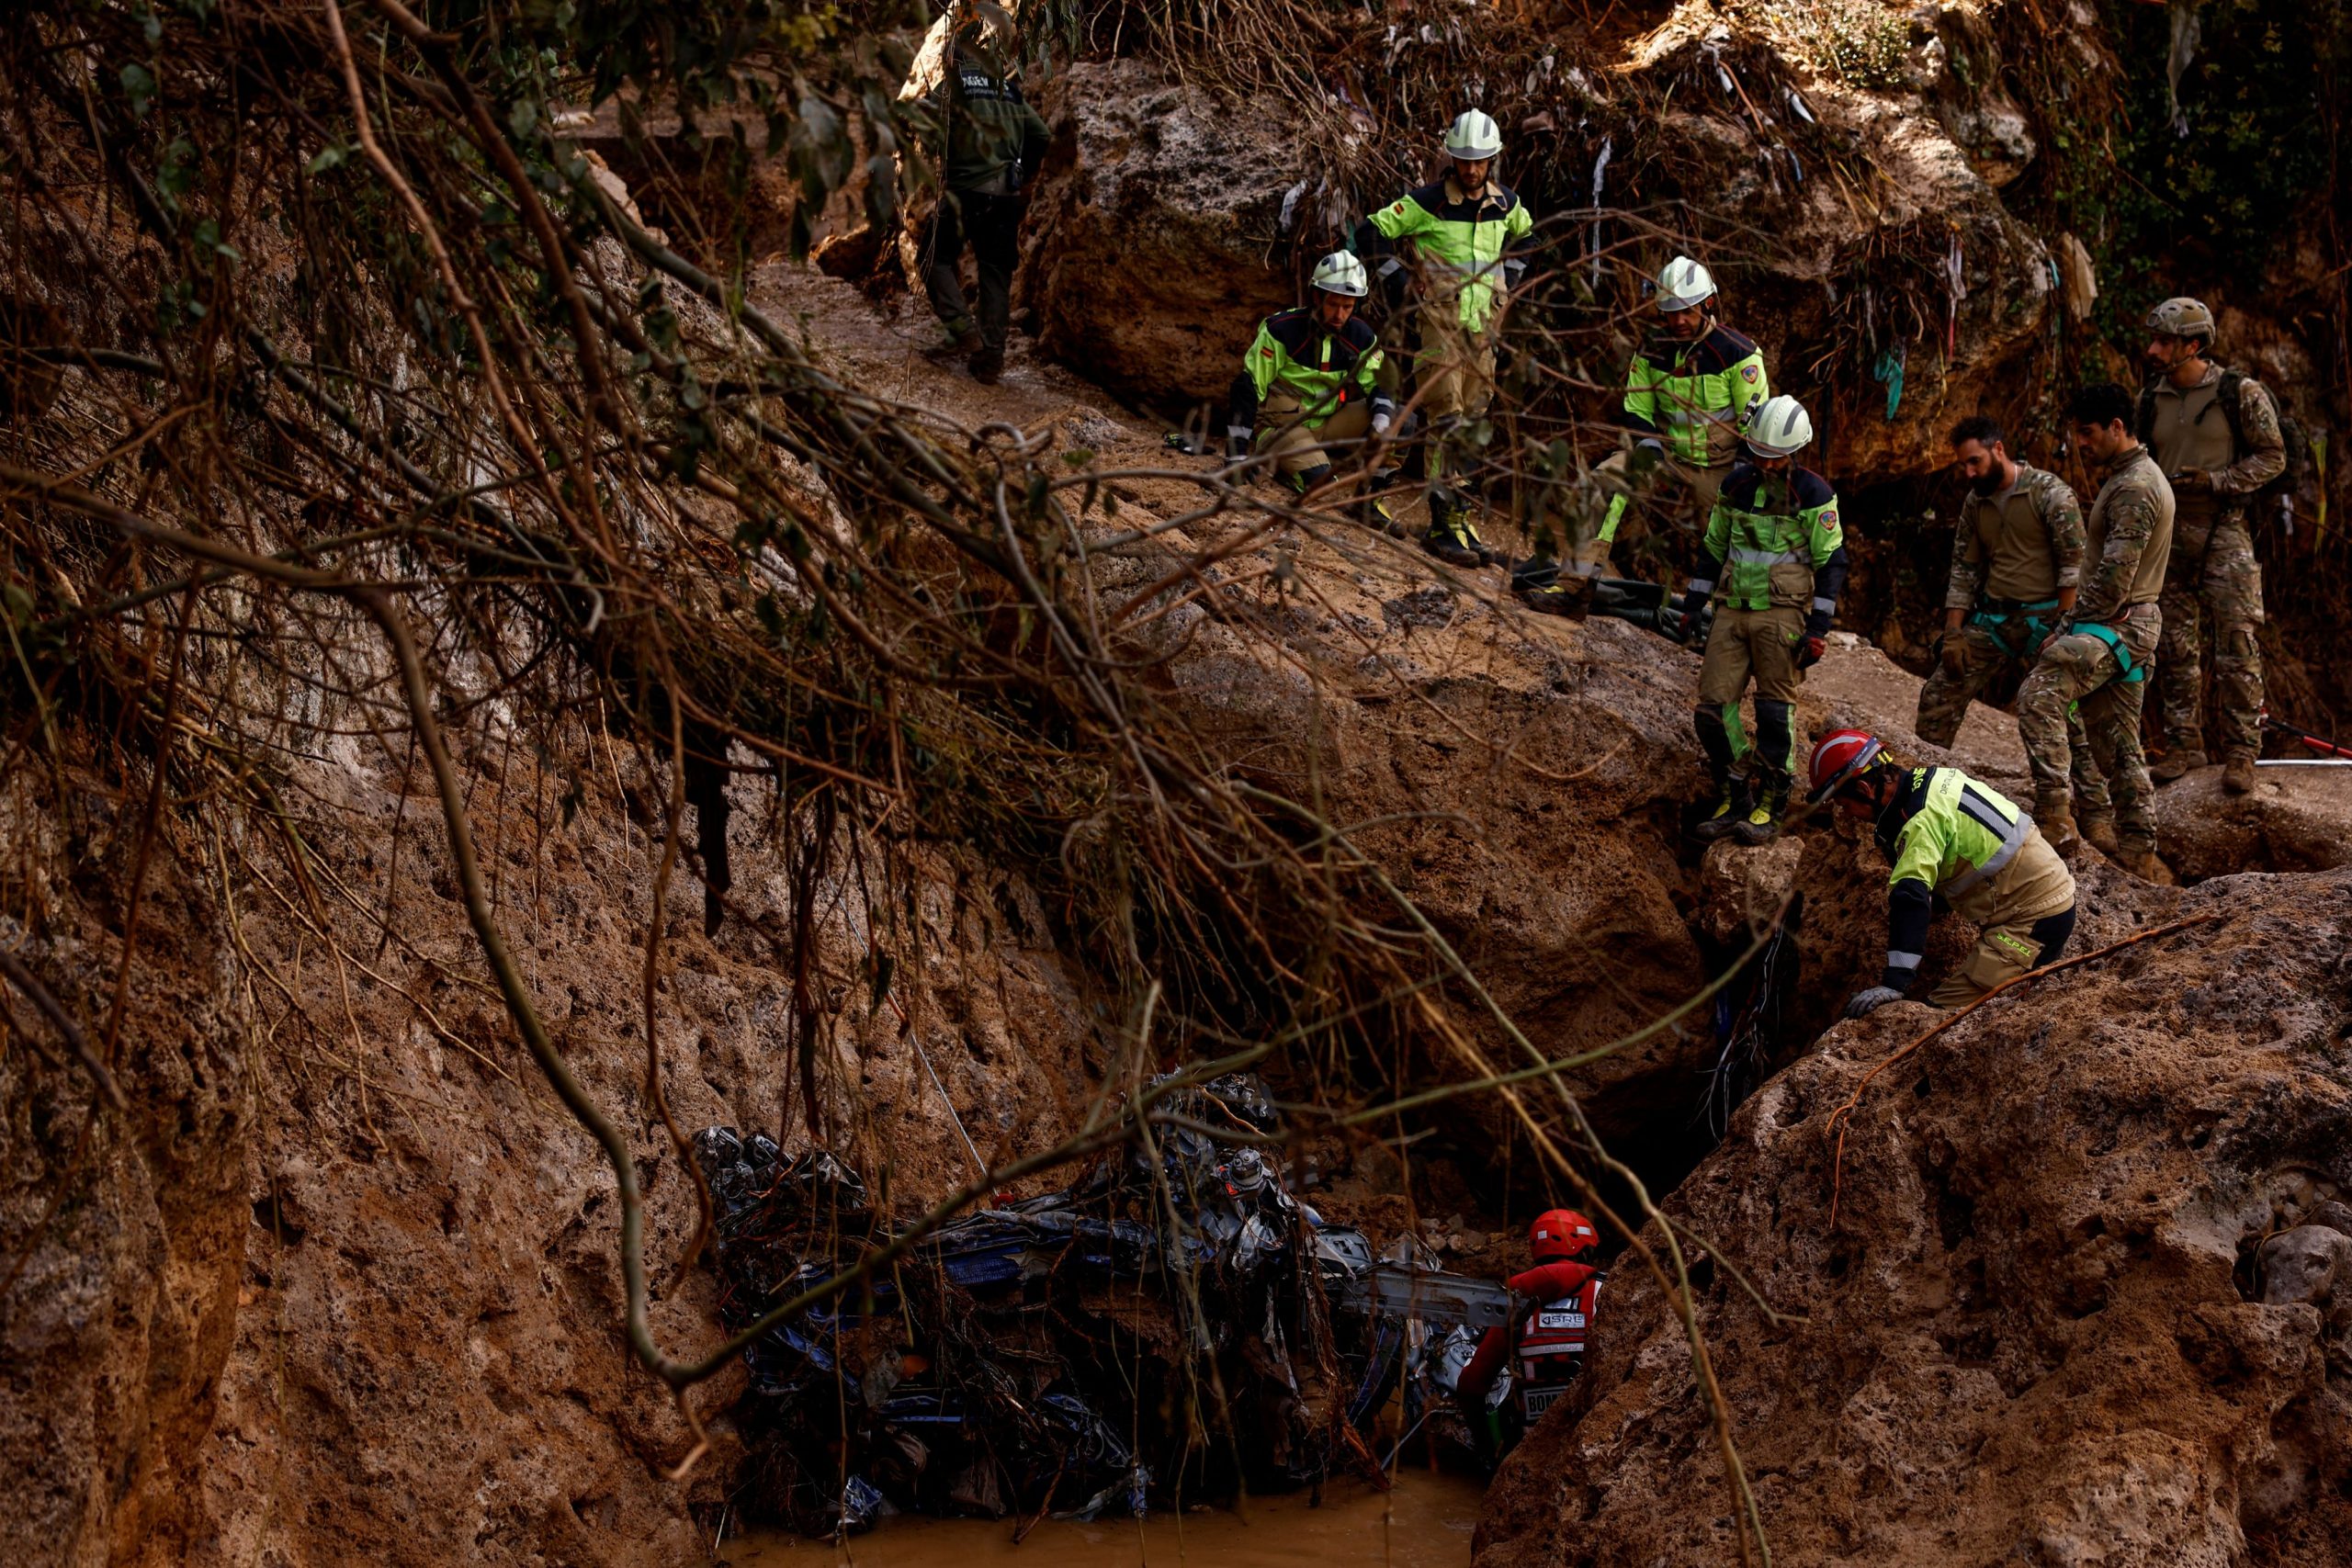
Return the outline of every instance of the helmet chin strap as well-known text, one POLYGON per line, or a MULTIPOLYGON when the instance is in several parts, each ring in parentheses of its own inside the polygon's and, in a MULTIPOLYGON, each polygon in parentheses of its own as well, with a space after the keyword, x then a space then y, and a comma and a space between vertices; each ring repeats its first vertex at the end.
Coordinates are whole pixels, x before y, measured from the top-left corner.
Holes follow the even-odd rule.
MULTIPOLYGON (((1873 806, 1871 816, 1873 834, 1883 849, 1890 852, 1894 829, 1900 824, 1894 820, 1894 812, 1901 796, 1899 783, 1896 787, 1886 792, 1883 797, 1873 806)), ((1874 764, 1873 773, 1885 764, 1874 764)))

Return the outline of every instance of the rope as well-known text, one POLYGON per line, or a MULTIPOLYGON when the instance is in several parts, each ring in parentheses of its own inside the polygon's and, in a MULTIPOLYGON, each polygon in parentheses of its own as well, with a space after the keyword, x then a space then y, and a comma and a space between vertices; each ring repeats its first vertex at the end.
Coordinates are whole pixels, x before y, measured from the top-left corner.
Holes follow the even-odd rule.
POLYGON ((2018 986, 2099 958, 2157 937, 2222 919, 2219 912, 2193 917, 2147 930, 2098 950, 2040 967, 2000 983, 1943 1020, 1866 1074, 1846 1101, 1831 1115, 1830 1127, 1837 1132, 1837 1150, 1833 1164, 1833 1187, 1829 1225, 1835 1227, 1841 1189, 1843 1155, 1851 1115, 1871 1082, 1996 997, 2018 986))

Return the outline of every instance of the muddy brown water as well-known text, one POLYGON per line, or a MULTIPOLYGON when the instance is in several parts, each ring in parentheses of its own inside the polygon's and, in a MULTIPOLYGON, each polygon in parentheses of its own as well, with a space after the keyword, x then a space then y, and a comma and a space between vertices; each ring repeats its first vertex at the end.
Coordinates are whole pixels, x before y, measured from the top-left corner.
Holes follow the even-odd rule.
POLYGON ((1301 1564, 1329 1564, 1340 1568, 1466 1568, 1485 1488, 1479 1481, 1453 1474, 1405 1472, 1388 1495, 1350 1478, 1325 1486, 1319 1507, 1304 1493, 1251 1499, 1243 1510, 1223 1508, 1088 1523, 1046 1519, 1016 1546, 1013 1522, 900 1517, 886 1519, 873 1531, 839 1543, 755 1532, 726 1541, 718 1556, 734 1568, 972 1568, 980 1563, 1017 1563, 1024 1568, 1297 1568, 1301 1564))

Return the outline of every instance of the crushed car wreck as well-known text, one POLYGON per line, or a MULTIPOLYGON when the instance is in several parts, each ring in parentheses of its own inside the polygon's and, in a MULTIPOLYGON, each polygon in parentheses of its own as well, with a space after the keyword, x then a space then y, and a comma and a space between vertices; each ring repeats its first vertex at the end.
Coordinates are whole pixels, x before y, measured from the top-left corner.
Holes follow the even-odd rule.
MULTIPOLYGON (((1194 1499, 1310 1483, 1345 1468, 1376 1478, 1385 1467, 1371 1440, 1378 1417, 1401 1391, 1399 1430, 1443 1433, 1467 1450, 1479 1445, 1451 1406, 1453 1382, 1483 1330, 1512 1321, 1510 1295, 1498 1282, 1444 1272, 1408 1236, 1380 1254, 1363 1231, 1329 1224, 1287 1191, 1264 1145, 1278 1125, 1271 1100, 1255 1078, 1232 1076, 1185 1090, 1153 1137, 1099 1156, 1072 1186, 949 1221, 825 1305, 768 1330, 745 1351, 752 1384, 736 1415, 754 1455, 749 1505, 808 1535, 859 1530, 888 1509, 992 1517, 1136 1513, 1194 1499)), ((723 1314, 738 1329, 802 1290, 861 1268, 896 1232, 856 1174, 822 1153, 786 1158, 770 1138, 713 1127, 695 1140, 716 1204, 723 1314)))

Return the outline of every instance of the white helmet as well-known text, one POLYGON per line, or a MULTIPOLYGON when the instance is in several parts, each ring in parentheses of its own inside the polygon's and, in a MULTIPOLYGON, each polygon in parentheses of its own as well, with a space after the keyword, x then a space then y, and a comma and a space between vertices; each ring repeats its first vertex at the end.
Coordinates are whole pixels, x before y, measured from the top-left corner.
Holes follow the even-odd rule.
POLYGON ((1660 311, 1677 311, 1699 305, 1716 295, 1717 288, 1708 269, 1690 257, 1679 255, 1667 264, 1657 277, 1656 301, 1660 311))
POLYGON ((1364 298, 1368 292, 1368 276, 1363 262, 1351 253, 1342 250, 1327 254, 1316 265, 1310 279, 1313 288, 1322 291, 1355 299, 1364 298))
POLYGON ((1768 457, 1790 457, 1811 444, 1815 435, 1809 416, 1795 398, 1783 394, 1770 398, 1754 409, 1741 437, 1752 453, 1768 457))
POLYGON ((1499 130, 1493 118, 1479 109, 1465 110, 1452 125, 1444 139, 1443 149, 1451 157, 1469 161, 1489 160, 1498 156, 1502 147, 1499 130))

